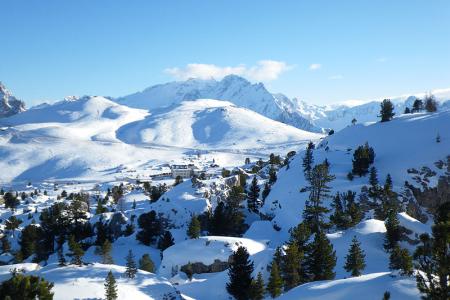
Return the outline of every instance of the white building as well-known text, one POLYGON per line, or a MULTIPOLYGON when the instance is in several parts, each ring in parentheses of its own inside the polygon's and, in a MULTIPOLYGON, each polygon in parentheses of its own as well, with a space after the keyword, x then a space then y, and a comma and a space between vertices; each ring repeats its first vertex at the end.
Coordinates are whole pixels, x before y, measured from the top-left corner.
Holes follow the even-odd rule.
POLYGON ((189 178, 193 176, 194 175, 199 175, 200 173, 200 169, 196 166, 193 164, 184 164, 182 165, 172 165, 171 168, 172 177, 175 178, 179 176, 183 178, 189 178))

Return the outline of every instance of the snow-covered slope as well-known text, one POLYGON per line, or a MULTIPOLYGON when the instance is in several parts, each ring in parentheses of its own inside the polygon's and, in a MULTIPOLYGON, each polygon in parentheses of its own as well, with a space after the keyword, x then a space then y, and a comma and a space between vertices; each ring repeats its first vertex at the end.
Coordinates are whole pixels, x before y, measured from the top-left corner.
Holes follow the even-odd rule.
POLYGON ((2 117, 6 117, 25 111, 25 104, 23 101, 19 100, 13 96, 9 90, 0 82, 0 118, 2 117))
POLYGON ((145 167, 149 162, 160 163, 181 160, 185 154, 194 152, 200 149, 206 151, 222 151, 223 155, 215 153, 214 157, 221 163, 237 160, 242 161, 245 155, 265 155, 270 152, 285 153, 304 144, 311 139, 318 139, 321 135, 308 132, 271 120, 251 111, 234 106, 230 103, 216 100, 205 100, 186 103, 150 114, 145 110, 130 108, 102 97, 86 97, 72 98, 50 105, 42 105, 19 114, 0 120, 0 142, 1 168, 9 170, 0 174, 0 182, 53 179, 82 178, 91 179, 105 176, 114 177, 119 170, 124 167, 135 168, 145 167))
POLYGON ((219 82, 213 79, 209 80, 191 79, 180 82, 173 82, 152 86, 140 92, 116 99, 119 103, 138 108, 152 109, 170 106, 186 100, 194 100, 203 98, 223 100, 229 101, 240 107, 247 108, 267 117, 293 126, 302 129, 317 132, 321 130, 313 125, 294 110, 289 99, 282 95, 272 95, 265 87, 262 83, 253 84, 241 77, 234 75, 228 75, 219 82))

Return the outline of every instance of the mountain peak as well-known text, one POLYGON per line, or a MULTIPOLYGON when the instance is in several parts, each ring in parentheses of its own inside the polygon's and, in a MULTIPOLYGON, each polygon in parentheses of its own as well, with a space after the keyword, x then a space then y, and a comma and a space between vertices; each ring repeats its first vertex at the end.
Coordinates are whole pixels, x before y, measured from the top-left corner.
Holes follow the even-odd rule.
POLYGON ((14 97, 11 92, 7 89, 5 85, 0 81, 0 117, 6 117, 25 111, 25 103, 22 101, 14 97))

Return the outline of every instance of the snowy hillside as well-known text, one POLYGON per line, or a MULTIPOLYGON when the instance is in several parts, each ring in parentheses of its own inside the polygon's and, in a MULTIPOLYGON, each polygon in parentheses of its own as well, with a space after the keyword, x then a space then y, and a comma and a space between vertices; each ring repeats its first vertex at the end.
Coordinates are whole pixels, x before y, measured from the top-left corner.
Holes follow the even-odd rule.
POLYGON ((24 111, 25 111, 25 104, 23 101, 19 100, 13 96, 9 90, 0 82, 0 118, 9 116, 20 113, 24 111))
POLYGON ((213 151, 209 157, 224 165, 244 160, 245 156, 260 156, 272 152, 286 153, 322 136, 292 127, 266 118, 254 112, 234 106, 227 102, 207 100, 186 103, 164 110, 157 110, 153 113, 120 105, 103 97, 86 97, 80 98, 72 98, 50 105, 42 105, 11 117, 2 119, 0 123, 3 129, 0 133, 0 153, 2 157, 0 165, 9 171, 0 174, 0 181, 7 182, 13 180, 17 182, 33 180, 80 178, 91 180, 120 177, 119 171, 124 168, 145 169, 151 164, 182 161, 184 156, 194 154, 198 150, 202 150, 206 158, 208 152, 213 151))
POLYGON ((294 110, 290 101, 287 97, 279 95, 277 96, 270 94, 262 83, 253 84, 241 77, 234 75, 228 75, 219 82, 213 79, 209 80, 191 79, 183 82, 171 82, 150 87, 141 92, 122 97, 117 99, 118 103, 124 104, 132 107, 141 108, 152 110, 158 108, 170 106, 186 100, 207 99, 212 99, 225 100, 231 102, 237 106, 243 107, 254 111, 264 116, 293 126, 304 130, 318 132, 319 128, 311 125, 309 121, 305 119, 294 110))

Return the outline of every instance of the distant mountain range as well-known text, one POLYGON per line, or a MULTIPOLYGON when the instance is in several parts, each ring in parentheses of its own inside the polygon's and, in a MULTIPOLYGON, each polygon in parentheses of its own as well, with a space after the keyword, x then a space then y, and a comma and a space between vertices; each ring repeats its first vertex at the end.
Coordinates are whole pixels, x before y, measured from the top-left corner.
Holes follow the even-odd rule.
POLYGON ((19 100, 13 96, 12 95, 8 89, 0 82, 0 117, 5 117, 9 116, 25 111, 25 104, 23 101, 19 100))

